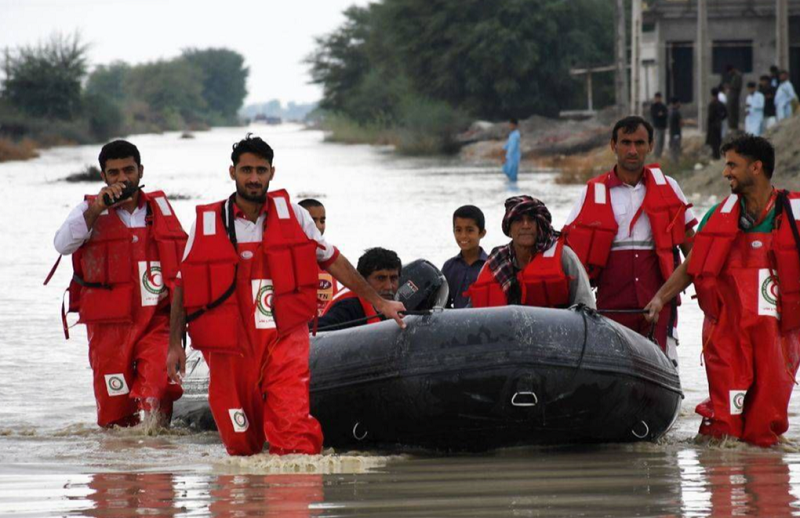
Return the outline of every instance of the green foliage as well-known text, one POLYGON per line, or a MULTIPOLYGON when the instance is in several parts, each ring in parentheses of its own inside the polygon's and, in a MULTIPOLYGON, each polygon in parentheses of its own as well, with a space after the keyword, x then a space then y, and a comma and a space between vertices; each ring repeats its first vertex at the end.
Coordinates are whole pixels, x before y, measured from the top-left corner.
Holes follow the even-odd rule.
POLYGON ((147 104, 153 112, 154 119, 159 122, 171 122, 166 129, 176 129, 174 125, 180 125, 179 117, 188 122, 199 119, 207 107, 202 90, 202 72, 183 58, 169 61, 158 61, 133 67, 127 75, 125 88, 129 98, 140 100, 147 104))
POLYGON ((116 103, 122 103, 126 97, 125 86, 127 75, 131 71, 131 66, 123 62, 118 61, 108 65, 99 65, 89 75, 86 85, 86 94, 92 96, 101 96, 116 103))
POLYGON ((250 70, 244 66, 244 57, 238 53, 224 48, 214 48, 205 50, 191 49, 184 50, 183 58, 202 73, 202 95, 210 113, 229 121, 235 121, 239 109, 242 105, 247 94, 246 80, 250 70))

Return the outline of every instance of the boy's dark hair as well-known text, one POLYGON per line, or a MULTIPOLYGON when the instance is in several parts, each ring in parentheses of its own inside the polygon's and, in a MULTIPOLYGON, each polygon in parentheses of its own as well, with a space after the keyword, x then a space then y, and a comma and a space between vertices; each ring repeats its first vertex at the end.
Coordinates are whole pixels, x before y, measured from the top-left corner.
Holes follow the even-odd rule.
POLYGON ((744 134, 727 140, 721 147, 721 152, 724 153, 731 150, 751 161, 761 161, 763 169, 767 178, 771 179, 773 174, 775 162, 775 153, 774 148, 770 142, 765 138, 748 134, 744 134))
POLYGON ((123 140, 116 140, 106 144, 102 147, 98 158, 101 170, 105 171, 106 162, 111 159, 122 159, 132 157, 138 166, 141 166, 141 158, 138 148, 130 142, 123 140))
POLYGON ((756 83, 752 81, 751 81, 747 83, 747 87, 750 88, 756 88, 756 83))
POLYGON ((372 273, 376 271, 385 269, 390 270, 397 269, 399 274, 402 269, 402 264, 397 254, 393 251, 378 247, 374 247, 366 250, 364 254, 359 258, 356 269, 360 273, 362 277, 366 278, 372 273))
POLYGON ((639 116, 629 116, 617 121, 612 130, 612 142, 618 142, 618 132, 621 128, 625 134, 633 133, 642 125, 647 129, 649 142, 652 143, 654 133, 653 126, 643 118, 639 116))
POLYGON ((761 75, 760 78, 760 80, 769 82, 771 79, 772 78, 768 75, 761 75))
POLYGON ((252 153, 267 160, 272 166, 274 155, 274 151, 268 144, 259 137, 253 137, 251 133, 247 133, 246 138, 233 145, 233 151, 231 155, 231 159, 234 166, 236 166, 242 154, 247 153, 252 153))
POLYGON ((719 93, 719 89, 715 87, 711 89, 711 94, 714 98, 718 98, 717 97, 719 93))
POLYGON ((518 125, 518 119, 513 117, 509 119, 509 122, 515 125, 518 125))
POLYGON ((660 92, 656 92, 654 95, 654 97, 662 97, 662 93, 660 92))
POLYGON ((455 210, 453 214, 453 224, 455 224, 455 219, 458 218, 470 219, 474 221, 480 232, 485 231, 485 217, 482 211, 477 207, 473 205, 464 205, 455 210))
POLYGON ((306 209, 317 207, 324 207, 324 205, 319 201, 315 199, 311 198, 306 198, 297 203, 302 207, 306 209))

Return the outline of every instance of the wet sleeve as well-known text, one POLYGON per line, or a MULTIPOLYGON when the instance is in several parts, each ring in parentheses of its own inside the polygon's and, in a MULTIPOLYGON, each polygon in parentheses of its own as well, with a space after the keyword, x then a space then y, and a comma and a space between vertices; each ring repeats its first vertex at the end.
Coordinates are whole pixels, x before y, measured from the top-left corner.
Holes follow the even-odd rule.
POLYGON ((316 253, 318 264, 324 269, 334 262, 339 255, 338 249, 334 246, 328 243, 320 233, 308 211, 297 204, 292 203, 292 208, 298 221, 308 238, 316 241, 318 245, 316 253))
POLYGON ((71 211, 62 225, 55 234, 54 241, 54 247, 61 255, 69 255, 75 252, 91 235, 91 231, 87 226, 84 217, 84 213, 88 210, 89 206, 88 201, 84 201, 71 211))
POLYGON ((562 266, 565 272, 570 278, 570 306, 581 303, 590 308, 596 309, 596 304, 594 295, 591 288, 589 279, 585 269, 572 249, 564 245, 562 255, 562 266))

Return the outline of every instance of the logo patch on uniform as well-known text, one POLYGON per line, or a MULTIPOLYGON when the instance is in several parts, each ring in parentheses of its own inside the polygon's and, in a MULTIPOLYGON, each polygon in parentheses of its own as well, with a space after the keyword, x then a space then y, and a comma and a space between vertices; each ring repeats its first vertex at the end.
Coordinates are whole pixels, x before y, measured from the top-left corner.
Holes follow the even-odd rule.
POLYGON ((779 318, 777 303, 778 297, 778 285, 775 278, 771 274, 769 269, 764 268, 759 270, 758 307, 758 315, 769 316, 779 318))
POLYGON ((248 250, 245 250, 240 254, 242 258, 247 260, 251 259, 254 255, 252 251, 248 250))
POLYGON ((331 300, 333 296, 333 277, 329 273, 325 272, 320 272, 318 279, 318 290, 317 295, 318 301, 327 302, 331 300))
POLYGON ((124 395, 129 393, 129 389, 125 380, 124 375, 120 373, 121 374, 108 374, 104 376, 106 384, 107 390, 109 396, 117 396, 124 395))
POLYGON ((235 432, 240 433, 245 432, 249 427, 249 422, 243 409, 229 409, 229 415, 235 432))
POLYGON ((251 281, 253 297, 256 307, 254 312, 255 324, 256 329, 272 329, 276 328, 272 309, 273 293, 273 284, 271 279, 255 279, 251 281))
POLYGON ((759 249, 763 246, 763 242, 756 240, 751 243, 751 247, 754 249, 759 249))
POLYGON ((730 390, 729 393, 730 400, 729 404, 730 408, 730 415, 741 415, 743 412, 744 403, 745 399, 746 391, 736 390, 730 390))
POLYGON ((160 299, 167 295, 166 294, 160 261, 150 261, 148 270, 148 261, 139 261, 138 265, 140 285, 141 303, 143 307, 157 305, 160 299))

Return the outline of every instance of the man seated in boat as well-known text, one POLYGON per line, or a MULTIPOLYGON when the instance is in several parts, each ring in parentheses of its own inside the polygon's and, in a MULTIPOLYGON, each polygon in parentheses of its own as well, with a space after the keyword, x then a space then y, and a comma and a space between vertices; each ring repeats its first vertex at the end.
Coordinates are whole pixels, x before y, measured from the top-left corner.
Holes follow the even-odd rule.
MULTIPOLYGON (((383 320, 383 316, 378 314, 372 304, 349 290, 343 289, 328 303, 317 323, 317 328, 342 329, 365 324, 376 323, 383 320)), ((393 300, 398 289, 402 263, 397 254, 393 251, 378 247, 368 249, 359 259, 356 269, 367 281, 384 299, 393 300)))
POLYGON ((551 214, 543 202, 530 196, 522 195, 506 199, 502 230, 512 240, 509 244, 495 248, 489 256, 476 281, 469 290, 472 307, 486 307, 516 305, 563 308, 581 303, 595 309, 595 302, 587 274, 576 254, 565 244, 563 236, 553 229, 551 214))

